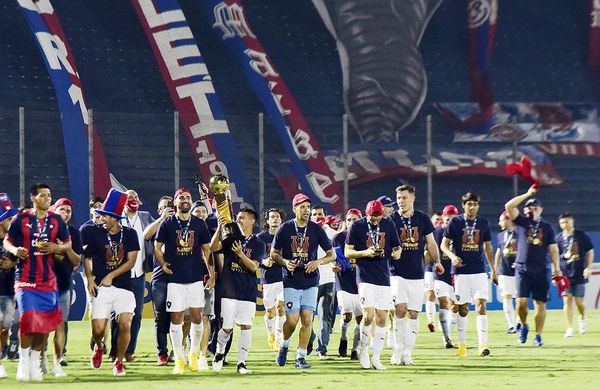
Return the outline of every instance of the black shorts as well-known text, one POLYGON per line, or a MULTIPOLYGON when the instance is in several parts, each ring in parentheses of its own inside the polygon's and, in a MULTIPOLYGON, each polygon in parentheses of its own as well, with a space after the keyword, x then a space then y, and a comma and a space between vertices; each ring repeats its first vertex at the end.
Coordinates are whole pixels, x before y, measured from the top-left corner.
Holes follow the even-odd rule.
POLYGON ((518 298, 528 298, 531 296, 535 301, 548 302, 548 293, 550 286, 550 282, 546 273, 535 273, 515 271, 515 280, 518 298))

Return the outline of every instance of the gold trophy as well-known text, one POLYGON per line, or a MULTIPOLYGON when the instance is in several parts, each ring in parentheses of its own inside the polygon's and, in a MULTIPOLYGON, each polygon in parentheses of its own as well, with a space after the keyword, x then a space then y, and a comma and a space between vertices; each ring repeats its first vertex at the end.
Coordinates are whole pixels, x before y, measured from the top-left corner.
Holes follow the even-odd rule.
POLYGON ((214 199, 217 215, 225 219, 225 223, 221 229, 221 242, 224 249, 229 251, 234 241, 243 241, 245 238, 239 226, 234 220, 234 215, 232 206, 231 195, 229 189, 230 183, 228 179, 225 175, 217 175, 212 177, 209 182, 209 186, 214 194, 214 199))

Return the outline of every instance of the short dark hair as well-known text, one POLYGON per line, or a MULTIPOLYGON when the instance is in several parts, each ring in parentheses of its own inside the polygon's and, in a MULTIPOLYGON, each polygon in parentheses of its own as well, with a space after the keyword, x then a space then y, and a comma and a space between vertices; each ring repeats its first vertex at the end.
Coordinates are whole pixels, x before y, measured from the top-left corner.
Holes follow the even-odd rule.
POLYGON ((408 191, 409 193, 416 194, 416 188, 413 186, 408 184, 404 184, 402 185, 397 187, 396 189, 396 193, 400 192, 401 191, 408 191))
POLYGON ((431 216, 433 217, 434 216, 443 216, 442 212, 438 211, 434 212, 431 216))
POLYGON ((258 216, 257 212, 253 209, 248 207, 244 207, 240 209, 239 212, 242 212, 247 213, 252 215, 255 220, 258 220, 258 216))
POLYGON ((569 212, 565 212, 561 214, 560 214, 558 218, 558 220, 569 218, 574 219, 573 215, 569 212))
POLYGON ((96 196, 92 198, 89 203, 89 207, 90 209, 93 208, 94 204, 99 203, 97 202, 103 203, 104 201, 104 199, 102 197, 96 196))
POLYGON ((480 203, 480 197, 478 194, 471 192, 467 192, 461 197, 461 201, 463 205, 470 201, 474 201, 475 202, 480 203))
POLYGON ((269 228, 268 223, 269 215, 271 212, 275 212, 279 213, 281 219, 283 220, 285 218, 286 214, 283 210, 276 208, 269 208, 264 212, 263 219, 263 223, 264 223, 263 227, 265 230, 269 228))
POLYGON ((320 204, 316 204, 312 206, 311 209, 312 210, 317 209, 321 209, 325 210, 324 206, 320 204))
POLYGON ((50 187, 47 184, 43 183, 36 183, 35 185, 31 186, 30 191, 30 195, 35 197, 36 196, 38 195, 40 189, 49 189, 50 191, 50 187))

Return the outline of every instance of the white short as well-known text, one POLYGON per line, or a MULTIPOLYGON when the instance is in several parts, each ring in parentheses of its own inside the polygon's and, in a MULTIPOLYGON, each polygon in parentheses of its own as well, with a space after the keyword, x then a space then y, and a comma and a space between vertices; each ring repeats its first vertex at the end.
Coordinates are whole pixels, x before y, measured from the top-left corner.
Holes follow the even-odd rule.
POLYGON ((431 291, 435 289, 434 277, 433 272, 426 271, 424 274, 424 288, 425 292, 431 291))
POLYGON ((266 310, 276 307, 277 301, 284 301, 283 282, 277 282, 269 284, 262 284, 263 292, 263 304, 266 310))
POLYGON ((384 286, 367 283, 359 283, 358 287, 361 309, 370 308, 374 308, 377 310, 389 310, 393 308, 392 303, 391 286, 384 286))
POLYGON ((197 281, 197 282, 186 284, 172 283, 168 283, 167 287, 166 312, 182 312, 189 308, 204 308, 205 302, 204 285, 202 281, 197 281))
POLYGON ((412 280, 397 276, 393 276, 390 278, 392 293, 392 299, 394 306, 403 303, 407 304, 407 309, 410 310, 420 312, 424 301, 424 280, 422 279, 412 280))
POLYGON ((474 303, 476 299, 482 299, 489 300, 488 278, 486 273, 480 273, 476 274, 454 274, 455 297, 454 301, 460 305, 470 303, 474 303))
POLYGON ((336 292, 337 296, 338 306, 341 314, 351 313, 355 317, 362 316, 362 311, 360 303, 360 299, 358 294, 352 294, 348 292, 340 290, 336 292))
POLYGON ((443 281, 439 280, 435 280, 434 285, 435 289, 434 290, 436 298, 445 297, 450 299, 454 301, 455 297, 455 294, 454 287, 443 281))
POLYGON ((498 275, 498 290, 501 296, 510 295, 514 298, 518 297, 517 296, 517 292, 515 278, 514 276, 498 275))
POLYGON ((233 329, 234 324, 243 325, 252 325, 256 310, 256 303, 247 301, 243 301, 226 298, 221 298, 221 317, 223 321, 222 328, 229 329, 233 329))
POLYGON ((91 316, 92 320, 101 319, 109 319, 112 311, 114 311, 116 316, 122 313, 134 313, 136 305, 135 298, 133 292, 128 290, 111 286, 110 287, 100 286, 96 297, 91 297, 91 303, 92 311, 91 316))

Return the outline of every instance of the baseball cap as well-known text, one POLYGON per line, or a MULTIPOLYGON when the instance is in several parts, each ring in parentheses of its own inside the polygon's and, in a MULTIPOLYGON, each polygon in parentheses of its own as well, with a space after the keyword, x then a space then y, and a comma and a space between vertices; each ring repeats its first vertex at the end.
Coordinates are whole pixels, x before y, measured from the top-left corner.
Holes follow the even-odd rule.
POLYGON ((329 225, 341 222, 342 220, 333 215, 327 215, 325 219, 325 223, 329 225))
POLYGON ((306 195, 302 193, 299 193, 295 195, 292 201, 292 208, 298 205, 299 204, 306 202, 309 202, 310 204, 310 198, 306 195))
POLYGON ((71 206, 69 207, 73 208, 73 205, 70 199, 66 198, 59 198, 54 204, 53 206, 54 208, 55 209, 61 206, 66 205, 71 206))
POLYGON ((446 216, 449 215, 456 215, 459 213, 457 207, 451 204, 448 204, 443 208, 442 215, 446 216))
POLYGON ((353 208, 352 208, 348 210, 346 216, 353 214, 354 215, 359 216, 357 217, 362 218, 362 213, 359 209, 353 208))
POLYGON ((190 191, 191 190, 189 190, 185 188, 179 188, 175 193, 173 197, 174 200, 178 198, 178 197, 184 193, 186 193, 190 194, 190 196, 192 195, 190 191))
POLYGON ((191 208, 191 212, 193 212, 195 208, 201 206, 205 207, 204 202, 200 200, 195 200, 197 201, 194 201, 191 208))
POLYGON ((395 205, 395 203, 390 197, 386 196, 381 196, 377 198, 377 201, 380 201, 383 205, 385 207, 394 207, 395 205))
POLYGON ((365 211, 366 215, 373 216, 382 216, 384 212, 384 206, 380 201, 376 200, 372 200, 367 204, 366 209, 365 211))
POLYGON ((531 198, 527 200, 524 205, 525 207, 532 206, 532 205, 535 206, 541 207, 542 205, 540 201, 536 198, 531 198))

